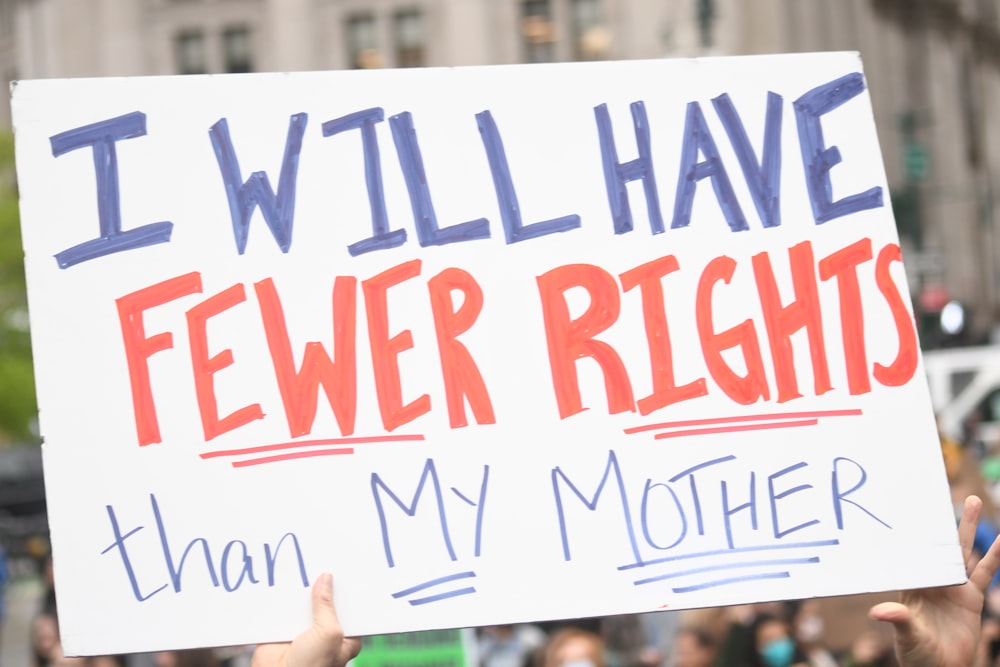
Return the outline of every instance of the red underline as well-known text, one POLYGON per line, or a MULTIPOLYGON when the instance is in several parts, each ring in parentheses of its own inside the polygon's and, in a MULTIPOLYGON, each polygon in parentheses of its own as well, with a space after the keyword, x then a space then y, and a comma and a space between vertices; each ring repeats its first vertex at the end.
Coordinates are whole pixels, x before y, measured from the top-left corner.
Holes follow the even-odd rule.
POLYGON ((776 422, 764 424, 747 424, 709 428, 699 429, 693 429, 660 433, 654 435, 654 439, 661 439, 694 435, 712 434, 742 431, 761 430, 816 425, 819 419, 803 419, 803 420, 780 422, 776 422))
POLYGON ((624 429, 624 433, 629 434, 668 428, 714 424, 779 419, 813 418, 845 416, 858 416, 862 414, 862 409, 846 409, 844 410, 812 411, 806 412, 777 413, 739 416, 735 416, 666 422, 639 426, 624 429))
POLYGON ((420 434, 410 435, 365 436, 296 441, 264 445, 239 449, 219 450, 202 453, 200 457, 204 459, 226 456, 232 456, 303 447, 337 444, 359 444, 385 442, 418 441, 424 440, 424 435, 420 434))
POLYGON ((339 448, 337 449, 312 450, 288 453, 272 456, 232 462, 232 467, 243 467, 287 460, 312 457, 336 455, 349 454, 353 454, 354 448, 339 448))

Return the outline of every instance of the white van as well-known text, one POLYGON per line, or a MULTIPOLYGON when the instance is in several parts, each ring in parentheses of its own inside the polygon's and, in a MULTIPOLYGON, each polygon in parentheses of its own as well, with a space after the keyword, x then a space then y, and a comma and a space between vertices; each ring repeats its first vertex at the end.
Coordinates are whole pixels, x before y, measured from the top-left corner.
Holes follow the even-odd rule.
POLYGON ((988 448, 1000 447, 1000 344, 975 347, 937 349, 922 352, 924 364, 929 384, 932 402, 941 432, 960 443, 967 437, 980 440, 988 448))

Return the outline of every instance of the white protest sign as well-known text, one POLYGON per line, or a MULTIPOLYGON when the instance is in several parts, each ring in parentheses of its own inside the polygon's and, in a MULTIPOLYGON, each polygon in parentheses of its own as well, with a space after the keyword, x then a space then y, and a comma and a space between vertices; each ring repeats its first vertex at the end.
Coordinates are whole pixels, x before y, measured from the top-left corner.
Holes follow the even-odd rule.
POLYGON ((288 640, 309 624, 309 584, 324 570, 335 573, 337 603, 347 633, 361 635, 875 591, 961 582, 964 573, 865 81, 856 53, 478 68, 19 82, 13 92, 18 174, 56 581, 65 648, 83 654, 288 640))

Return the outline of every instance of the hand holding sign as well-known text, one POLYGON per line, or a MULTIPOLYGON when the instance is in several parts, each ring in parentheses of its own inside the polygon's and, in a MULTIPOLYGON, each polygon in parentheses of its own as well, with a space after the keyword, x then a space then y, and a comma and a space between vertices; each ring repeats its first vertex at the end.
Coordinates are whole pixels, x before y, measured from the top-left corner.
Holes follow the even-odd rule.
POLYGON ((253 655, 252 667, 342 667, 361 651, 361 640, 357 638, 345 638, 333 602, 333 582, 331 574, 325 573, 319 576, 312 587, 313 624, 290 643, 265 644, 258 646, 253 655))
POLYGON ((964 667, 971 664, 978 647, 985 592, 1000 566, 1000 540, 994 542, 977 563, 972 552, 973 539, 983 502, 977 496, 970 496, 966 501, 959 528, 959 537, 970 580, 959 586, 955 586, 903 591, 900 603, 882 603, 869 610, 873 619, 894 623, 897 657, 903 667, 964 667))

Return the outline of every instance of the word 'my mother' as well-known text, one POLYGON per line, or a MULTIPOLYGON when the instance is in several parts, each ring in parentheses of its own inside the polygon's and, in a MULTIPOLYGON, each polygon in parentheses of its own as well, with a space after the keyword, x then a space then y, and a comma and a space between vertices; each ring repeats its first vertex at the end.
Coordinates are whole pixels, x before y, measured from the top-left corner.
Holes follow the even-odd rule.
MULTIPOLYGON (((173 222, 163 221, 122 229, 116 143, 146 134, 146 115, 137 111, 58 133, 49 139, 55 157, 89 146, 94 157, 100 233, 97 237, 58 252, 55 256, 61 269, 113 253, 170 241, 173 222)), ((238 253, 245 252, 251 218, 258 208, 282 252, 289 252, 292 241, 298 167, 308 121, 306 112, 291 115, 276 192, 265 172, 255 171, 244 181, 225 117, 210 127, 209 134, 225 188, 238 253)), ((821 118, 866 89, 861 73, 851 73, 812 89, 793 102, 808 195, 816 224, 884 205, 882 189, 878 186, 833 201, 829 170, 842 161, 837 146, 825 147, 821 118)), ((630 104, 639 157, 620 163, 606 104, 594 108, 600 144, 604 177, 615 233, 624 234, 634 229, 626 184, 642 182, 652 234, 665 231, 654 170, 649 125, 643 101, 630 104)), ((736 108, 725 92, 711 102, 726 132, 763 227, 780 226, 780 191, 782 96, 768 92, 762 152, 759 161, 736 108)), ((687 105, 671 228, 689 226, 697 183, 708 178, 731 231, 749 230, 700 103, 694 100, 687 105)), ((491 223, 486 217, 442 227, 438 224, 411 113, 404 111, 387 119, 403 174, 420 247, 491 238, 491 223)), ((384 109, 376 106, 321 123, 324 138, 356 130, 361 135, 372 235, 347 246, 351 256, 402 246, 408 239, 407 230, 389 226, 376 125, 385 121, 384 109)), ((578 213, 526 224, 522 217, 500 132, 490 110, 475 115, 495 189, 507 245, 582 226, 578 213)))

